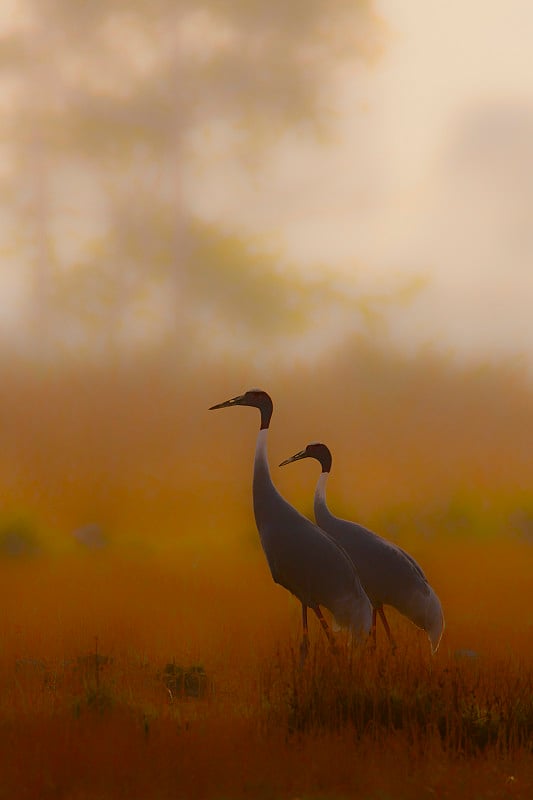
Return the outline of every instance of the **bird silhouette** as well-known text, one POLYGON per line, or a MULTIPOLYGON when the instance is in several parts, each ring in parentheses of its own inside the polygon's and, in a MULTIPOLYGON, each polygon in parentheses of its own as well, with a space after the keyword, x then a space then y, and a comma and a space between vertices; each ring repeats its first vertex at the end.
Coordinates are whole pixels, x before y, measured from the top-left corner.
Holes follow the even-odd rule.
POLYGON ((329 641, 333 646, 333 638, 328 625, 321 611, 321 606, 330 610, 339 626, 347 628, 358 637, 369 634, 372 618, 372 607, 351 560, 342 548, 322 530, 301 514, 281 496, 272 482, 267 455, 267 436, 273 409, 272 400, 266 392, 259 389, 251 389, 243 394, 213 406, 209 410, 237 406, 252 406, 260 411, 261 423, 257 439, 253 473, 253 505, 255 520, 264 552, 274 581, 295 595, 302 604, 303 637, 300 650, 302 661, 308 652, 309 643, 307 609, 311 608, 318 618, 329 641))
POLYGON ((428 634, 433 654, 437 651, 444 628, 444 619, 440 601, 417 562, 403 549, 359 524, 334 516, 329 510, 326 500, 326 483, 331 470, 332 457, 327 445, 314 441, 303 450, 282 462, 281 466, 306 458, 315 458, 321 465, 322 471, 317 484, 314 499, 314 511, 317 524, 347 552, 356 567, 364 588, 373 606, 372 625, 372 635, 375 643, 377 614, 379 614, 390 642, 395 646, 383 608, 384 604, 392 606, 428 634))

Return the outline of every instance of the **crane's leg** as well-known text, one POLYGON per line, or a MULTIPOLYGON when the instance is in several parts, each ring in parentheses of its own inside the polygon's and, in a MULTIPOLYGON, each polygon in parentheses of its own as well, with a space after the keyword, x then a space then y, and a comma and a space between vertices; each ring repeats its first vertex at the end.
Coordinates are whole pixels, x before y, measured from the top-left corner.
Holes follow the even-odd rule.
POLYGON ((372 617, 372 626, 371 628, 372 646, 375 650, 376 647, 376 638, 377 616, 377 609, 373 606, 372 617))
POLYGON ((384 627, 392 649, 394 652, 396 649, 396 644, 390 630, 390 628, 383 609, 384 608, 380 607, 376 610, 378 611, 384 627))
POLYGON ((317 605, 312 607, 325 633, 331 648, 334 653, 336 650, 336 645, 332 634, 330 630, 327 622, 322 613, 319 605, 317 605))
POLYGON ((302 603, 302 614, 303 632, 303 636, 302 641, 300 647, 300 666, 303 666, 308 654, 309 646, 308 622, 307 615, 307 606, 302 603))

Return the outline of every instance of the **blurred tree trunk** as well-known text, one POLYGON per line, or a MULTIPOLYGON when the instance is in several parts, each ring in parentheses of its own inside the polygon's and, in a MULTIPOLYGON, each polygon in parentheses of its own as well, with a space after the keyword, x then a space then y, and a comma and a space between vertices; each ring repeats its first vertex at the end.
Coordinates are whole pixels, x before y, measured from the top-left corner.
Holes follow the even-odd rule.
POLYGON ((33 345, 38 350, 47 350, 50 343, 51 333, 50 327, 53 322, 51 311, 55 265, 54 251, 50 226, 50 196, 48 184, 48 169, 44 146, 39 132, 35 130, 31 135, 27 153, 28 168, 26 177, 31 179, 32 203, 31 201, 34 238, 34 255, 31 274, 30 329, 33 345))

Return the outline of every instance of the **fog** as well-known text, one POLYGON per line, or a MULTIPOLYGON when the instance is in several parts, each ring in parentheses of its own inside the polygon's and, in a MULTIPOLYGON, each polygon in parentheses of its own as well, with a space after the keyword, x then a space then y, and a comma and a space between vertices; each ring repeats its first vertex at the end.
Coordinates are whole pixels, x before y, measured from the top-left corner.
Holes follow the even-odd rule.
POLYGON ((52 354, 114 357, 136 348, 244 357, 256 364, 322 357, 356 333, 411 353, 428 348, 471 362, 495 358, 532 365, 533 345, 530 305, 533 294, 531 209, 533 161, 533 92, 530 81, 530 5, 519 0, 487 9, 484 3, 383 2, 346 7, 318 2, 312 8, 273 6, 267 14, 260 5, 194 6, 163 0, 151 11, 141 2, 126 13, 119 5, 96 5, 84 11, 64 3, 27 3, 5 7, 2 17, 4 69, 0 83, 4 128, 0 148, 4 209, 0 218, 1 268, 0 334, 6 347, 39 358, 52 354))
POLYGON ((417 289, 406 302, 388 308, 389 336, 411 351, 429 343, 447 353, 475 358, 524 356, 531 363, 533 342, 530 308, 533 297, 532 240, 529 213, 532 204, 533 140, 533 93, 530 80, 530 28, 533 12, 526 2, 513 2, 504 8, 480 3, 384 2, 379 4, 385 32, 381 55, 361 69, 340 69, 337 75, 336 96, 328 99, 336 111, 337 130, 321 148, 296 133, 286 136, 263 168, 260 181, 246 183, 231 179, 231 164, 215 180, 208 196, 196 195, 196 203, 214 216, 238 205, 247 224, 276 238, 308 274, 320 270, 347 285, 372 294, 396 296, 402 285, 417 289))

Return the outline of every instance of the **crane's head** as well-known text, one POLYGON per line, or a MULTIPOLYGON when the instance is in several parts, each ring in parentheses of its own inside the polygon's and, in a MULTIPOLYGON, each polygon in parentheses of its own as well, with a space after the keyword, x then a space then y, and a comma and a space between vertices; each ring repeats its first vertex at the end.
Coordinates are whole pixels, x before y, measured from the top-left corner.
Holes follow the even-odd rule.
POLYGON ((255 407, 259 409, 261 414, 261 428, 268 428, 272 414, 273 406, 271 398, 265 391, 254 388, 240 395, 213 406, 208 410, 212 410, 239 405, 255 407))
POLYGON ((300 451, 291 457, 282 462, 279 466, 283 466, 298 460, 306 458, 315 458, 321 464, 322 472, 331 472, 332 458, 331 453, 329 449, 325 444, 317 442, 309 443, 304 450, 300 451))

